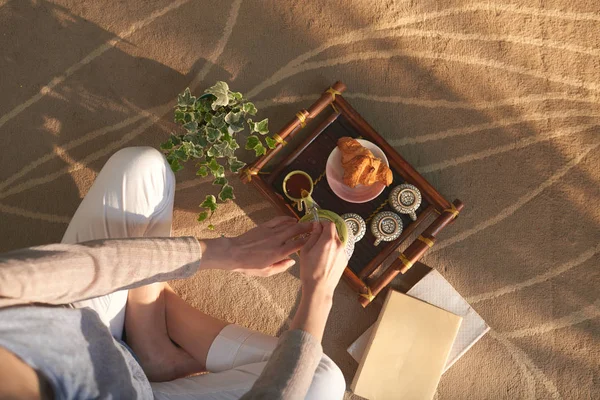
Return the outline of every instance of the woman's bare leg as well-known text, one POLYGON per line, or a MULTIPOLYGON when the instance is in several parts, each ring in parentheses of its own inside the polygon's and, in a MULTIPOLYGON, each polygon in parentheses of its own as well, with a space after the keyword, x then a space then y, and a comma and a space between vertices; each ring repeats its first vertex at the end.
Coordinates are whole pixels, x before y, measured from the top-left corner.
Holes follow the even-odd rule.
POLYGON ((189 305, 183 300, 165 283, 159 283, 134 289, 129 291, 125 321, 126 341, 140 359, 140 363, 150 381, 158 382, 171 380, 206 370, 206 358, 211 345, 219 333, 227 323, 207 315, 189 305))
POLYGON ((206 369, 206 361, 209 350, 213 342, 221 331, 228 323, 201 312, 190 305, 177 295, 167 283, 165 287, 167 326, 169 337, 196 360, 206 369))
POLYGON ((170 380, 197 372, 202 372, 202 365, 198 362, 185 351, 174 344, 169 337, 166 324, 166 314, 165 283, 157 283, 134 289, 129 291, 126 312, 125 324, 126 340, 128 345, 132 348, 149 380, 157 382, 170 380))

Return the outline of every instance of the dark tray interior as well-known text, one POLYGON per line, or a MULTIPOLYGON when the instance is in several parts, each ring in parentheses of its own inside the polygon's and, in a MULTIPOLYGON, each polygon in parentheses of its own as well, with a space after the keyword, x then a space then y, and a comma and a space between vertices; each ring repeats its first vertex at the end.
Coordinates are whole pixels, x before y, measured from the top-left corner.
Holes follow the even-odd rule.
MULTIPOLYGON (((394 180, 392 184, 388 187, 376 198, 371 201, 360 204, 346 202, 335 195, 329 186, 325 174, 325 168, 327 160, 332 150, 336 147, 337 141, 340 137, 347 136, 359 139, 360 134, 344 115, 340 114, 336 119, 319 134, 309 146, 285 167, 281 171, 278 176, 273 177, 272 186, 275 192, 281 195, 289 204, 293 204, 284 194, 282 188, 282 181, 288 173, 294 170, 301 170, 309 174, 315 182, 315 185, 312 196, 321 208, 341 214, 353 212, 359 214, 367 223, 367 232, 364 238, 356 243, 355 251, 349 262, 349 267, 356 275, 380 252, 386 242, 381 242, 378 247, 373 245, 375 239, 370 230, 370 222, 369 217, 376 211, 394 211, 387 203, 383 208, 377 210, 388 198, 390 191, 396 186, 405 182, 399 173, 392 168, 394 180)), ((413 221, 406 215, 400 214, 405 230, 413 221)), ((416 215, 418 215, 429 205, 424 197, 416 215)), ((299 217, 304 215, 304 211, 300 212, 295 209, 294 210, 299 217)))

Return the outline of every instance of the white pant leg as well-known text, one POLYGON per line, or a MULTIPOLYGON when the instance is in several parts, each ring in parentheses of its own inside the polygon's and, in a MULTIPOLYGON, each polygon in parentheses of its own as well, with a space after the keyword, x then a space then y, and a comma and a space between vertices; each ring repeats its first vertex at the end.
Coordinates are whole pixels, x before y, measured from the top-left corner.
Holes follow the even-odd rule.
MULTIPOLYGON (((238 399, 249 390, 260 375, 277 343, 278 339, 234 324, 225 327, 219 334, 210 347, 207 359, 207 369, 212 373, 179 379, 169 382, 151 383, 155 399, 160 400, 231 400, 238 399)), ((345 391, 345 380, 339 368, 328 356, 323 355, 305 399, 314 400, 337 400, 342 399, 345 391)))
MULTIPOLYGON (((82 201, 71 221, 62 240, 63 243, 74 243, 97 239, 135 237, 170 237, 175 185, 175 178, 164 156, 158 151, 149 147, 130 147, 118 151, 106 162, 89 191, 82 201)), ((122 290, 111 294, 74 303, 75 307, 88 307, 96 311, 102 320, 109 328, 115 338, 121 339, 123 330, 128 290, 122 290)))

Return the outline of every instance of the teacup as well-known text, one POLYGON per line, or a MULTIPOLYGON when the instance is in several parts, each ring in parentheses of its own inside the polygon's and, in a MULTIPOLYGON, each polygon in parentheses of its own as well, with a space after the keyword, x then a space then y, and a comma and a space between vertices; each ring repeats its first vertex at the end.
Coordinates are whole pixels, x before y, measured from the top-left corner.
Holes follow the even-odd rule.
POLYGON ((298 169, 287 174, 284 179, 282 184, 284 193, 288 199, 295 203, 299 211, 303 211, 303 203, 306 205, 307 211, 314 205, 314 201, 311 196, 314 188, 314 183, 311 177, 305 172, 298 169))

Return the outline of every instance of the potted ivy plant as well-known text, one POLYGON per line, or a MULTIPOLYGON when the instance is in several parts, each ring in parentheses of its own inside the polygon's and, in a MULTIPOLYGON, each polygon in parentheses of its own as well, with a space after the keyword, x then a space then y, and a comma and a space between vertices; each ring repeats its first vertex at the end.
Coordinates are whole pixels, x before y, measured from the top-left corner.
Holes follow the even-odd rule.
POLYGON ((216 195, 208 194, 200 205, 202 209, 198 217, 199 222, 209 220, 208 229, 215 229, 210 221, 220 202, 225 202, 235 198, 233 187, 225 176, 226 169, 236 175, 246 164, 238 158, 238 137, 246 128, 250 129, 243 149, 254 152, 254 158, 265 154, 268 148, 274 148, 278 142, 268 136, 268 118, 257 122, 253 120, 258 111, 253 103, 244 98, 242 94, 230 90, 226 82, 218 81, 215 85, 205 90, 204 94, 198 97, 193 96, 188 88, 178 96, 174 114, 174 121, 181 126, 181 131, 172 133, 169 139, 160 146, 165 153, 172 170, 177 173, 190 161, 195 161, 196 175, 203 177, 213 175, 213 185, 219 186, 216 195))

